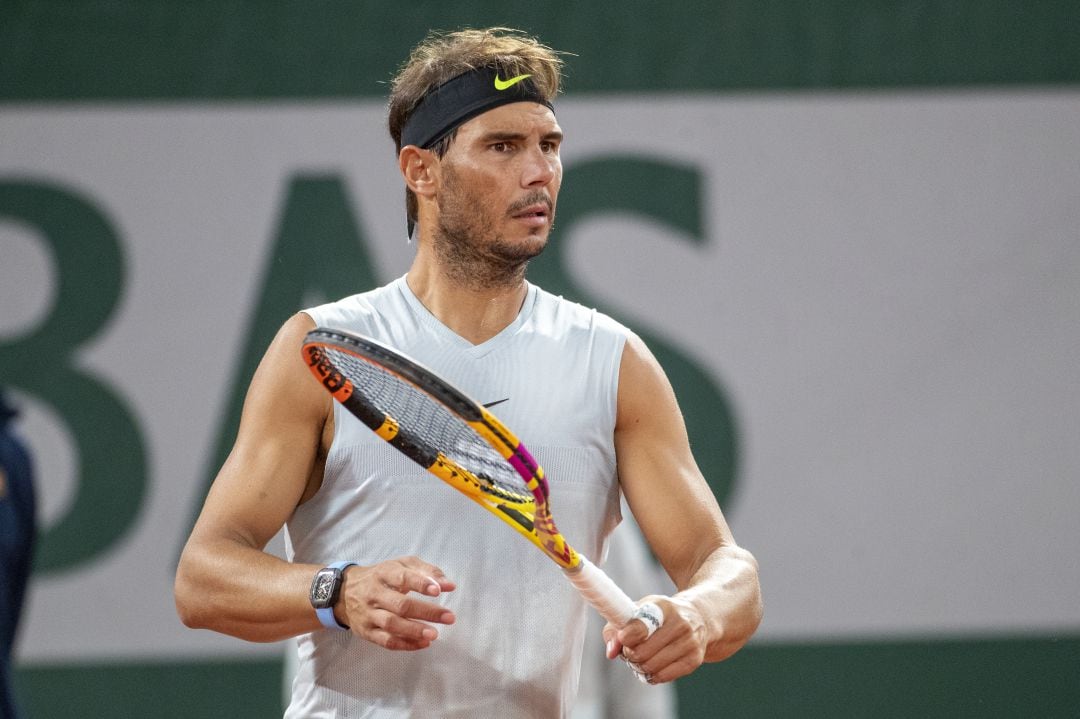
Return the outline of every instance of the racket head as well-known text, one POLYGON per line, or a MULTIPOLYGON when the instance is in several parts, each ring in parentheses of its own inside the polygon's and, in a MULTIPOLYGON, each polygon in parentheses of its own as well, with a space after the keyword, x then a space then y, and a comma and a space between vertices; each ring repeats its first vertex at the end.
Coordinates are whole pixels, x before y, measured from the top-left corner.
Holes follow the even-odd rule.
POLYGON ((361 335, 320 327, 308 332, 302 347, 303 357, 311 372, 336 401, 396 449, 509 524, 564 568, 575 569, 581 558, 558 531, 548 505, 549 487, 541 466, 518 439, 494 414, 425 366, 382 343, 361 335))

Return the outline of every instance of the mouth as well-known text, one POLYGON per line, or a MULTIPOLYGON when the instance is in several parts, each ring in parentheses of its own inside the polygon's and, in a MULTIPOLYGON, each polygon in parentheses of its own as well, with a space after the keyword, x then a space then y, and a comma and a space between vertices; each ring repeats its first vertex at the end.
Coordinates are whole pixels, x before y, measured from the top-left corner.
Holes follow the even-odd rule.
POLYGON ((550 218, 551 212, 551 208, 549 204, 545 203, 535 203, 510 214, 513 219, 522 221, 530 225, 539 226, 547 224, 550 218))

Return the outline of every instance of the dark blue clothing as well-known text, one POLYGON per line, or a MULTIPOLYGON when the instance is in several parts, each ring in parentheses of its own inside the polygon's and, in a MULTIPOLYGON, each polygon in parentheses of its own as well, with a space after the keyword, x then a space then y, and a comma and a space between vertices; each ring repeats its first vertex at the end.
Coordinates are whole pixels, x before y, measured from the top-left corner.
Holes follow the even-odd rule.
POLYGON ((4 396, 0 393, 0 487, 0 719, 13 719, 18 716, 11 683, 12 653, 30 572, 35 533, 35 498, 31 461, 25 446, 11 431, 10 420, 17 414, 5 403, 4 396))

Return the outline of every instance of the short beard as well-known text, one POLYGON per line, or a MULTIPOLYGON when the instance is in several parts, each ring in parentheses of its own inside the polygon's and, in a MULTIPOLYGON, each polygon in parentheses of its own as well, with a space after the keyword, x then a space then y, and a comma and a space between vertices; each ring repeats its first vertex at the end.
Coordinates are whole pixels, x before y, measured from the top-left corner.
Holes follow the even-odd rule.
MULTIPOLYGON (((540 254, 546 245, 546 241, 534 243, 507 243, 501 234, 492 233, 489 215, 491 206, 485 206, 479 197, 466 193, 451 192, 442 203, 432 246, 439 263, 451 279, 470 289, 513 288, 524 278, 529 261, 540 254)), ((550 202, 546 194, 537 191, 508 209, 509 214, 534 204, 550 202)), ((448 172, 449 186, 454 186, 453 172, 448 172)))

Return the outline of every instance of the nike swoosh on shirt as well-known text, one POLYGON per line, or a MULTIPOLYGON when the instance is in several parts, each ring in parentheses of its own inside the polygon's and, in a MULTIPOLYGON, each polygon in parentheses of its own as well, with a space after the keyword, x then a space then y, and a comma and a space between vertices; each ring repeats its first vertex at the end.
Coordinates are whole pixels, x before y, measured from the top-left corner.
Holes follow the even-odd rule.
POLYGON ((494 401, 489 403, 486 403, 482 405, 485 408, 490 408, 497 405, 509 400, 509 397, 503 399, 494 401))
POLYGON ((494 86, 496 90, 501 91, 505 90, 522 81, 527 78, 531 77, 531 74, 522 74, 504 81, 497 74, 494 80, 494 86))

